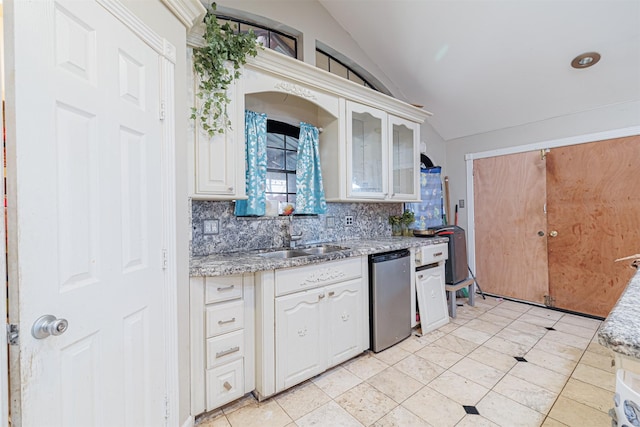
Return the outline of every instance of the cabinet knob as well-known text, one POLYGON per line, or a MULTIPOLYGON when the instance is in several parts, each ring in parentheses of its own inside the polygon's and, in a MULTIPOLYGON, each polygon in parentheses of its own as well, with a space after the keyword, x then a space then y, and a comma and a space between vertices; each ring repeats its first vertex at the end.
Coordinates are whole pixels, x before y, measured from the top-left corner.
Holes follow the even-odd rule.
POLYGON ((225 381, 223 385, 224 389, 228 391, 232 389, 233 388, 231 384, 227 381, 225 381))
POLYGON ((335 295, 335 292, 334 291, 330 291, 328 294, 329 298, 330 297, 335 295))
POLYGON ((422 275, 418 275, 419 280, 420 279, 423 279, 424 276, 421 274, 422 275))
POLYGON ((325 298, 325 294, 320 294, 319 296, 318 294, 318 299, 320 300, 324 298, 325 298))
POLYGON ((228 191, 232 192, 234 189, 234 187, 230 186, 229 188, 228 186, 228 191))

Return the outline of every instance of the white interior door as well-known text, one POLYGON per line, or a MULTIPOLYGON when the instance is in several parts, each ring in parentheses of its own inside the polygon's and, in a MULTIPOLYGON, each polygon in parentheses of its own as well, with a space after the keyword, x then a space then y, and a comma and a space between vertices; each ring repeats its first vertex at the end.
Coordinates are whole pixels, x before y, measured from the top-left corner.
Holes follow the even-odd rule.
POLYGON ((163 185, 162 152, 163 125, 160 119, 161 57, 102 5, 92 1, 48 1, 5 3, 5 23, 7 27, 7 98, 8 122, 10 319, 20 323, 20 345, 10 349, 13 418, 19 426, 164 426, 167 386, 163 292, 167 280, 164 268, 166 221, 163 211, 167 189, 163 185), (49 314, 68 321, 68 329, 60 335, 36 340, 30 330, 38 317, 49 314))

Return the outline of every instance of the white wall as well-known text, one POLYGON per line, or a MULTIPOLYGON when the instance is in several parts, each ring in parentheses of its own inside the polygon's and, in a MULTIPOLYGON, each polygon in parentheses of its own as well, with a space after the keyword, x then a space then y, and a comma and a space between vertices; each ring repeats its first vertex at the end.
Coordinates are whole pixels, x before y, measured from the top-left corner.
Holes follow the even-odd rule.
MULTIPOLYGON (((448 141, 446 145, 446 173, 449 177, 451 201, 452 206, 460 199, 466 199, 466 174, 465 155, 471 153, 479 153, 492 150, 515 147, 570 137, 584 135, 636 126, 640 126, 640 101, 636 101, 578 113, 491 132, 448 141)), ((463 228, 468 228, 467 208, 459 210, 459 225, 463 228)))

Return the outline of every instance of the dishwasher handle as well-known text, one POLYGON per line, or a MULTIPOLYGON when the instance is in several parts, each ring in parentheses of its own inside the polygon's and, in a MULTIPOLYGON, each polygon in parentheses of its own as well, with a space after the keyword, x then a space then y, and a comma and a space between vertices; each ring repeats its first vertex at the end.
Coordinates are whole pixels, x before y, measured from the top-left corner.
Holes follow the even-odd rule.
POLYGON ((388 261, 410 256, 410 252, 407 248, 403 250, 401 250, 390 252, 370 255, 370 259, 371 263, 376 263, 388 261))

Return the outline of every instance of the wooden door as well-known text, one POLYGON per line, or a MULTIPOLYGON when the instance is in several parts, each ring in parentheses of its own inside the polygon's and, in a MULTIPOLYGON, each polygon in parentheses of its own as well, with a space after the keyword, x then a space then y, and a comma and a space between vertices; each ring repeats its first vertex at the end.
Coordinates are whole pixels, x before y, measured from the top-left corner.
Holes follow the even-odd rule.
POLYGON ((545 174, 545 162, 539 151, 535 151, 474 160, 474 184, 476 277, 480 286, 484 292, 543 304, 548 289, 546 234, 546 220, 544 209, 546 195, 545 174))
POLYGON ((640 192, 638 186, 638 174, 640 163, 640 136, 628 137, 552 149, 547 158, 547 203, 549 232, 557 231, 557 236, 548 238, 549 262, 549 291, 556 307, 606 318, 635 271, 625 263, 614 263, 615 259, 640 252, 640 192))
POLYGON ((9 248, 10 318, 20 323, 19 345, 11 347, 12 420, 16 426, 122 426, 165 425, 168 417, 166 323, 168 309, 163 293, 168 281, 163 258, 170 227, 165 202, 172 194, 163 183, 168 171, 163 167, 164 127, 160 118, 161 56, 111 12, 95 1, 49 1, 15 2, 5 13, 8 47, 7 52, 7 161, 9 196, 9 248), (45 314, 68 320, 68 328, 60 336, 37 337, 31 330, 37 319, 45 314))

